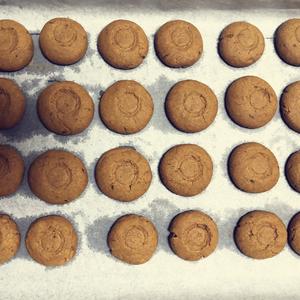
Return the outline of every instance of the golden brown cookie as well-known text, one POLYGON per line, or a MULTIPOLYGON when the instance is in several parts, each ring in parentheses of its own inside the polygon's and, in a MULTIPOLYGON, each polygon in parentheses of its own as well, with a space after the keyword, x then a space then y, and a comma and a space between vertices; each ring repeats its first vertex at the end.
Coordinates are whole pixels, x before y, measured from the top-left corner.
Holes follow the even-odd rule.
POLYGON ((116 20, 107 25, 100 33, 98 39, 98 50, 102 57, 107 63, 116 68, 123 69, 130 69, 135 68, 141 64, 147 55, 148 51, 148 40, 146 35, 141 27, 135 23, 127 20, 116 20))
POLYGON ((300 255, 300 213, 298 212, 299 213, 295 214, 289 223, 288 228, 288 241, 291 248, 299 255, 300 255))
POLYGON ((131 80, 122 80, 116 82, 108 88, 102 96, 99 106, 99 111, 101 119, 108 128, 118 133, 127 134, 135 133, 143 129, 147 125, 151 118, 153 113, 153 103, 151 95, 148 92, 142 85, 135 81, 131 80))
POLYGON ((165 105, 166 107, 166 113, 171 123, 179 130, 190 133, 198 132, 207 128, 214 120, 216 116, 218 108, 218 104, 217 99, 213 91, 206 85, 200 82, 193 80, 185 80, 177 83, 172 87, 167 96, 165 105))
POLYGON ((276 50, 281 59, 288 64, 296 66, 300 66, 300 19, 290 19, 281 24, 276 31, 275 36, 275 44, 276 50))
POLYGON ((188 67, 192 65, 198 61, 202 53, 203 49, 203 44, 201 35, 199 31, 195 26, 188 22, 181 20, 173 20, 175 21, 170 21, 161 26, 155 35, 155 46, 156 52, 160 60, 167 66, 176 68, 181 67, 188 67))
POLYGON ((19 248, 20 242, 20 233, 17 225, 8 215, 0 214, 0 265, 8 261, 15 256, 19 248))
POLYGON ((177 215, 172 221, 169 228, 170 233, 169 238, 169 243, 174 253, 183 259, 192 261, 207 257, 216 249, 218 241, 218 229, 216 224, 211 217, 202 212, 194 210, 186 211, 177 215))
POLYGON ((235 148, 230 155, 228 163, 228 170, 231 179, 236 186, 243 191, 250 193, 258 193, 267 191, 274 187, 278 181, 279 177, 279 168, 277 160, 273 153, 267 148, 261 144, 253 142, 249 142, 240 145, 235 148))
POLYGON ((65 264, 73 258, 77 250, 77 235, 71 223, 65 218, 61 216, 51 215, 49 216, 41 217, 33 222, 30 226, 26 236, 26 248, 31 257, 37 262, 46 266, 60 266, 65 264))
POLYGON ((7 129, 13 127, 19 123, 23 117, 25 110, 25 98, 21 90, 14 80, 4 78, 0 78, 0 129, 7 129))
POLYGON ((159 165, 159 171, 162 182, 170 191, 178 195, 185 196, 187 197, 196 195, 202 192, 209 184, 211 180, 213 172, 213 163, 208 153, 202 148, 197 145, 191 144, 183 144, 172 147, 164 154, 159 165))
POLYGON ((83 27, 77 22, 71 19, 67 18, 54 18, 47 22, 44 26, 40 33, 39 40, 40 47, 42 52, 47 59, 52 62, 56 64, 64 65, 68 65, 73 64, 77 62, 85 55, 88 45, 87 34, 83 27))
POLYGON ((143 216, 133 214, 129 214, 121 217, 114 223, 109 232, 107 240, 112 255, 117 258, 129 264, 142 264, 148 261, 153 255, 156 249, 158 242, 158 233, 153 223, 143 216))
POLYGON ((94 105, 93 100, 85 89, 80 85, 74 82, 66 81, 58 82, 49 85, 39 96, 37 106, 39 116, 44 126, 55 133, 63 135, 72 135, 80 133, 86 129, 92 121, 94 113, 94 105))
POLYGON ((255 76, 244 76, 232 82, 226 91, 225 102, 227 113, 233 121, 240 126, 252 129, 261 127, 267 124, 273 117, 277 109, 277 97, 273 89, 267 82, 260 78, 255 76))
POLYGON ((264 259, 272 257, 280 253, 283 249, 287 240, 287 231, 285 226, 281 219, 275 214, 271 212, 258 210, 249 212, 240 218, 235 229, 234 236, 235 242, 240 251, 247 256, 257 259, 264 259))
POLYGON ((264 51, 265 46, 264 37, 260 30, 255 26, 249 23, 245 22, 234 22, 225 27, 221 33, 218 46, 220 55, 225 62, 230 65, 234 67, 245 67, 250 65, 256 62, 262 55, 264 51))
POLYGON ((20 186, 22 182, 23 177, 25 168, 23 159, 16 149, 8 145, 0 145, 0 196, 7 196, 11 194, 15 193, 20 186))
POLYGON ((0 20, 0 71, 16 71, 21 69, 28 65, 32 59, 34 50, 32 37, 25 27, 16 21, 4 19, 5 20, 0 20))
POLYGON ((296 81, 287 86, 284 90, 281 97, 280 105, 281 115, 284 121, 287 125, 289 127, 295 131, 299 133, 300 133, 300 81, 296 81))
POLYGON ((87 170, 81 160, 76 156, 70 152, 59 150, 50 150, 40 155, 33 161, 28 172, 28 183, 33 193, 42 200, 51 204, 64 204, 72 201, 80 196, 87 186, 88 180, 87 170))
POLYGON ((105 195, 113 199, 121 201, 131 201, 136 199, 143 195, 148 189, 151 183, 152 177, 152 173, 148 162, 141 154, 131 147, 118 147, 105 152, 100 158, 96 166, 95 173, 96 181, 99 188, 105 195))
POLYGON ((285 172, 287 180, 290 185, 295 191, 300 192, 300 151, 297 151, 290 155, 286 163, 285 168, 285 172))

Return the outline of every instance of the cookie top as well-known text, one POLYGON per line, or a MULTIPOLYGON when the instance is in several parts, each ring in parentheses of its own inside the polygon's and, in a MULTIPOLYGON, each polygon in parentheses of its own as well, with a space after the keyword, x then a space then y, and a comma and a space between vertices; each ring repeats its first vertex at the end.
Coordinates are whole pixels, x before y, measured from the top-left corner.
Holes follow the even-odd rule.
POLYGON ((21 90, 14 80, 4 78, 0 78, 0 129, 5 129, 12 128, 20 122, 23 117, 25 110, 25 98, 21 90))
POLYGON ((193 196, 202 192, 209 184, 211 180, 213 172, 213 163, 208 153, 202 148, 197 145, 191 144, 183 144, 172 147, 164 154, 159 165, 159 171, 162 182, 170 191, 178 195, 185 196, 193 196))
POLYGON ((147 125, 151 118, 153 113, 153 103, 151 95, 148 92, 142 85, 135 81, 131 80, 122 80, 116 82, 107 89, 102 96, 99 106, 99 111, 101 119, 108 128, 118 133, 127 134, 135 133, 143 129, 147 125))
POLYGON ((279 178, 279 168, 277 160, 273 153, 267 148, 261 144, 253 142, 249 142, 240 145, 235 148, 230 155, 228 163, 228 170, 231 179, 236 186, 243 191, 250 193, 256 193, 268 191, 275 186, 279 178))
POLYGON ((194 132, 198 132, 207 128, 214 120, 216 116, 218 108, 218 104, 217 99, 213 91, 206 85, 200 82, 193 80, 185 80, 177 83, 172 87, 167 96, 165 105, 168 118, 173 125, 178 129, 184 132, 192 133, 194 132))
POLYGON ((4 19, 5 20, 0 20, 0 71, 16 71, 21 69, 28 65, 31 61, 33 56, 34 50, 32 37, 25 27, 16 21, 4 19))
POLYGON ((105 152, 100 158, 96 166, 95 175, 97 184, 100 190, 107 196, 113 199, 121 201, 131 201, 136 199, 143 195, 149 188, 152 178, 152 173, 148 162, 141 154, 131 147, 118 147, 105 152))
POLYGON ((193 210, 178 214, 172 221, 169 228, 170 233, 169 238, 169 243, 174 253, 183 259, 192 261, 207 257, 216 249, 218 241, 218 229, 216 223, 209 216, 202 212, 193 210))
POLYGON ((76 253, 77 247, 77 235, 71 223, 65 217, 52 215, 43 217, 36 220, 31 224, 27 233, 25 242, 27 250, 32 258, 39 263, 48 266, 58 266, 63 265, 73 258, 76 253))
POLYGON ((300 133, 300 81, 296 81, 287 86, 284 90, 281 97, 280 105, 281 115, 284 121, 287 125, 290 128, 299 133, 300 133))
POLYGON ((295 215, 294 215, 290 222, 288 226, 288 241, 291 248, 299 255, 300 255, 300 214, 299 212, 295 215))
POLYGON ((273 89, 267 82, 260 78, 255 76, 244 76, 232 82, 226 91, 225 102, 227 112, 231 119, 237 124, 243 127, 252 129, 261 127, 267 124, 273 117, 277 109, 277 97, 273 89))
POLYGON ((160 60, 167 66, 176 68, 181 67, 188 67, 192 65, 198 61, 202 53, 203 49, 203 44, 201 35, 199 31, 195 26, 188 22, 181 20, 173 20, 175 21, 170 21, 161 26, 155 35, 155 46, 156 52, 160 60))
POLYGON ((72 135, 80 133, 86 129, 92 121, 94 113, 94 105, 93 100, 85 89, 80 85, 74 82, 66 81, 54 83, 45 88, 39 96, 37 106, 39 116, 44 126, 55 133, 62 135, 72 135))
POLYGON ((296 151, 298 152, 294 152, 288 159, 285 166, 285 172, 287 180, 290 185, 295 191, 300 192, 300 151, 296 151))
POLYGON ((0 265, 8 261, 15 256, 19 248, 20 242, 20 233, 16 223, 7 215, 0 214, 0 265))
POLYGON ((282 251, 287 241, 287 231, 285 226, 281 219, 275 214, 271 212, 258 210, 249 212, 240 218, 235 229, 234 236, 235 242, 240 251, 247 256, 257 259, 264 259, 272 257, 276 255, 282 251))
POLYGON ((23 159, 16 149, 8 145, 0 145, 0 196, 7 196, 11 194, 15 193, 20 186, 22 182, 23 177, 25 168, 23 159))
POLYGON ((152 222, 143 216, 133 214, 129 214, 121 217, 114 223, 109 232, 107 239, 111 254, 115 257, 129 264, 142 264, 148 261, 153 255, 156 249, 158 242, 158 234, 156 229, 152 222))
POLYGON ((31 165, 28 174, 28 182, 32 192, 42 200, 51 204, 64 204, 70 202, 79 197, 86 187, 88 182, 88 175, 85 166, 79 158, 70 152, 59 150, 50 150, 38 156, 31 165))
POLYGON ((300 19, 290 19, 280 25, 275 34, 275 44, 276 50, 281 59, 288 64, 296 66, 300 66, 300 19))
POLYGON ((147 37, 145 33, 141 27, 135 23, 128 20, 116 20, 107 25, 100 33, 98 39, 98 50, 102 57, 107 63, 116 68, 123 69, 130 69, 135 68, 141 64, 147 55, 149 46, 147 37))
POLYGON ((79 61, 85 54, 87 49, 88 43, 87 38, 87 34, 83 27, 77 22, 71 19, 67 18, 54 18, 46 23, 40 33, 39 38, 39 42, 41 50, 45 57, 50 61, 56 64, 64 65, 68 65, 73 64, 79 61))
POLYGON ((265 46, 264 37, 260 30, 255 26, 249 23, 245 22, 234 22, 225 27, 221 33, 218 46, 219 53, 223 60, 228 64, 234 67, 246 67, 256 62, 262 55, 264 51, 265 46))

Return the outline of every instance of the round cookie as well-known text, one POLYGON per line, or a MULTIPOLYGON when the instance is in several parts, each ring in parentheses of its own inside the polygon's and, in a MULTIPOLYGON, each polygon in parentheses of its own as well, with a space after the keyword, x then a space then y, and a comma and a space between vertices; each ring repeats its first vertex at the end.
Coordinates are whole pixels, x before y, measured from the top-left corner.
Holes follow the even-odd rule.
POLYGON ((290 246, 293 250, 295 252, 299 255, 300 255, 300 213, 298 212, 297 214, 293 216, 293 217, 289 223, 288 228, 288 241, 290 246))
POLYGON ((8 261, 15 256, 19 248, 20 244, 20 233, 17 224, 7 215, 0 214, 0 265, 8 261))
POLYGON ((118 147, 105 152, 100 158, 96 166, 95 173, 96 182, 100 190, 107 196, 113 199, 121 201, 132 201, 143 195, 148 189, 151 183, 152 177, 152 173, 148 161, 138 152, 134 148, 128 147, 118 147))
POLYGON ((54 18, 46 23, 40 33, 39 38, 39 42, 41 50, 45 57, 50 61, 56 64, 63 65, 68 65, 73 64, 79 61, 85 54, 87 49, 88 43, 87 38, 87 34, 83 27, 77 22, 71 19, 67 18, 54 18))
POLYGON ((281 219, 275 214, 271 212, 258 210, 249 212, 240 218, 235 228, 234 235, 235 242, 240 251, 247 256, 256 259, 264 259, 272 257, 280 253, 283 249, 287 240, 287 231, 285 226, 281 219))
POLYGON ((267 148, 261 144, 253 142, 249 142, 240 145, 235 148, 230 155, 228 163, 228 169, 230 177, 236 187, 243 191, 250 193, 258 193, 267 191, 274 187, 278 181, 279 177, 279 168, 277 160, 273 153, 267 148))
POLYGON ((60 150, 50 150, 40 155, 33 161, 28 172, 28 182, 32 192, 40 199, 51 204, 64 204, 72 201, 80 196, 87 186, 88 180, 87 170, 81 160, 76 156, 69 152, 60 150))
POLYGON ((170 21, 161 26, 155 35, 155 49, 158 56, 161 61, 167 66, 176 68, 183 67, 187 67, 191 66, 198 61, 202 53, 203 49, 203 43, 201 35, 199 31, 195 26, 188 22, 181 20, 173 20, 175 21, 170 21))
POLYGON ((153 255, 156 249, 158 242, 158 233, 153 223, 146 218, 140 215, 130 214, 121 217, 114 223, 109 232, 107 239, 111 254, 115 257, 129 264, 142 264, 148 261, 153 255))
POLYGON ((0 145, 0 196, 7 196, 15 193, 20 186, 22 182, 23 177, 25 168, 23 159, 16 149, 8 145, 0 145))
POLYGON ((0 71, 16 71, 22 69, 30 63, 32 59, 34 50, 32 37, 25 27, 16 21, 4 19, 5 20, 0 20, 0 71))
POLYGON ((194 196, 202 192, 209 184, 211 180, 213 172, 213 163, 208 153, 202 148, 197 145, 191 144, 183 144, 172 147, 164 154, 159 165, 159 171, 162 182, 170 191, 178 195, 185 196, 194 196))
POLYGON ((37 262, 46 266, 60 266, 65 264, 73 258, 76 253, 77 247, 77 235, 71 223, 65 218, 60 216, 53 215, 42 217, 36 220, 31 224, 27 233, 25 242, 27 250, 31 257, 37 262))
POLYGON ((275 34, 275 44, 276 50, 281 59, 288 64, 296 66, 300 66, 300 19, 290 19, 280 25, 275 34))
POLYGON ((284 90, 281 97, 280 105, 281 115, 284 121, 287 125, 290 128, 299 133, 300 133, 300 81, 296 81, 287 86, 284 90))
POLYGON ((207 128, 214 120, 216 116, 218 108, 218 104, 217 99, 213 91, 206 85, 200 82, 193 80, 185 80, 177 83, 172 87, 167 96, 165 106, 168 118, 173 125, 178 129, 184 132, 192 133, 201 131, 207 128))
POLYGON ((19 123, 23 117, 25 110, 25 98, 21 90, 14 80, 4 78, 0 78, 0 129, 7 129, 13 127, 19 123))
POLYGON ((234 122, 242 127, 253 129, 261 127, 267 124, 273 117, 277 109, 277 98, 275 93, 271 86, 267 82, 260 78, 255 76, 244 76, 232 82, 226 91, 225 102, 227 113, 234 122))
POLYGON ((297 151, 290 155, 286 163, 285 168, 285 172, 287 180, 291 187, 296 191, 300 193, 300 151, 297 151))
POLYGON ((99 114, 104 124, 110 129, 118 133, 125 134, 130 134, 135 133, 143 129, 147 125, 151 118, 153 113, 153 103, 151 95, 148 92, 142 85, 135 81, 131 80, 122 80, 116 82, 108 88, 102 96, 99 106, 99 114))
POLYGON ((169 243, 174 253, 183 259, 193 261, 209 256, 217 247, 218 239, 218 229, 216 223, 207 214, 194 210, 179 213, 172 221, 169 228, 170 233, 169 238, 169 243))
POLYGON ((246 67, 256 62, 262 55, 264 51, 265 46, 264 37, 260 30, 255 26, 249 23, 245 22, 234 22, 225 27, 221 33, 218 46, 219 53, 223 60, 228 64, 234 67, 246 67))
POLYGON ((80 85, 74 82, 66 81, 54 83, 45 88, 39 96, 37 104, 38 113, 41 121, 47 129, 55 133, 62 135, 72 135, 80 133, 86 129, 92 121, 94 113, 94 105, 93 100, 85 89, 80 85))
POLYGON ((98 39, 98 50, 102 57, 107 63, 116 68, 123 69, 131 69, 135 68, 141 64, 147 55, 149 46, 147 37, 145 33, 141 27, 135 23, 128 20, 116 20, 107 25, 100 33, 98 39))

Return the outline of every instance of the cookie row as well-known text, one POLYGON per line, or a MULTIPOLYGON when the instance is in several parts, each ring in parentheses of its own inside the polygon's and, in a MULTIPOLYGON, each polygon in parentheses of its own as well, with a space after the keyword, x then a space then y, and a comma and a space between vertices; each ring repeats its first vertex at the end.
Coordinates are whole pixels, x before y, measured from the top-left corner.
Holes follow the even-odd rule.
MULTIPOLYGON (((45 127, 56 134, 67 135, 78 134, 87 128, 93 119, 94 111, 94 101, 84 87, 71 81, 63 81, 51 84, 40 93, 37 104, 38 115, 45 127)), ((131 80, 122 80, 114 83, 102 93, 99 104, 99 114, 102 121, 110 130, 122 134, 131 134, 141 131, 149 122, 153 114, 154 106, 150 93, 138 82, 131 80)), ((173 126, 179 130, 189 133, 199 132, 207 128, 215 119, 218 109, 218 99, 210 87, 196 80, 184 80, 175 84, 169 91, 166 97, 165 104, 166 115, 173 126)), ((225 106, 229 116, 234 122, 242 127, 252 129, 259 128, 267 124, 273 117, 277 109, 277 97, 271 86, 261 78, 254 76, 245 76, 233 81, 227 89, 225 96, 225 106)), ((25 98, 21 90, 13 80, 0 77, 0 129, 11 128, 20 122, 25 112, 25 98)), ((280 103, 281 115, 286 124, 295 131, 300 132, 300 113, 298 107, 298 99, 300 95, 300 80, 290 84, 283 90, 280 103)))
MULTIPOLYGON (((50 204, 63 204, 72 201, 80 196, 85 189, 88 183, 87 171, 82 161, 76 156, 68 151, 58 150, 48 150, 37 157, 32 163, 28 171, 28 183, 33 193, 39 198, 50 204)), ((152 180, 152 172, 149 164, 144 156, 131 147, 118 147, 105 152, 99 159, 95 168, 95 177, 98 188, 107 196, 118 201, 132 201, 137 199, 147 192, 152 180)), ((204 191, 210 183, 213 172, 213 163, 209 154, 200 146, 193 144, 183 144, 172 147, 164 154, 159 163, 159 173, 162 182, 168 190, 178 195, 188 197, 197 195, 204 191)), ((235 186, 241 190, 250 193, 259 193, 267 191, 275 186, 279 178, 279 166, 276 158, 270 150, 261 144, 251 142, 242 144, 233 149, 228 160, 228 173, 235 186)), ((12 146, 0 145, 0 196, 6 196, 15 193, 21 184, 24 174, 24 163, 22 157, 12 146)), ((300 192, 300 151, 294 153, 287 159, 285 171, 288 182, 295 191, 300 192)))
MULTIPOLYGON (((247 213, 240 218, 234 230, 234 240, 239 250, 246 256, 257 259, 263 259, 270 258, 280 253, 284 248, 288 238, 290 247, 300 256, 300 213, 296 214, 291 220, 288 227, 288 231, 280 218, 272 212, 256 210, 247 213)), ((70 221, 61 216, 51 215, 39 218, 32 223, 27 232, 25 240, 27 251, 34 260, 41 264, 48 266, 60 266, 65 264, 74 257, 77 251, 77 234, 70 221)), ((191 210, 180 213, 173 218, 168 229, 170 233, 168 239, 170 247, 177 256, 188 261, 195 261, 206 257, 213 253, 217 247, 219 236, 217 225, 211 217, 199 210, 191 210)), ((142 215, 128 214, 117 219, 111 228, 107 236, 107 243, 111 253, 115 257, 129 264, 143 264, 150 260, 158 246, 158 233, 153 223, 142 215)), ((0 264, 7 262, 16 255, 20 244, 20 234, 17 224, 7 215, 0 215, 0 264)))
MULTIPOLYGON (((146 34, 140 26, 133 22, 126 20, 116 20, 107 25, 99 34, 97 43, 99 52, 104 60, 113 67, 121 69, 132 69, 140 65, 148 54, 149 43, 146 34)), ((174 68, 191 66, 199 60, 203 51, 203 42, 202 37, 198 29, 190 23, 182 20, 174 20, 166 23, 156 31, 154 43, 156 52, 161 61, 166 65, 174 68)), ((87 33, 79 23, 69 18, 56 18, 47 22, 40 33, 39 44, 42 52, 49 61, 61 65, 68 65, 76 63, 85 55, 88 45, 87 33)), ((247 22, 234 22, 223 29, 219 39, 218 47, 220 55, 226 63, 234 67, 246 67, 257 61, 263 53, 265 45, 263 35, 257 27, 247 22)), ((29 64, 32 59, 34 50, 32 38, 24 26, 14 20, 0 20, 1 44, 0 71, 17 71, 29 64)), ((300 66, 300 19, 290 19, 279 26, 275 35, 275 44, 278 55, 287 63, 296 66, 300 66)))

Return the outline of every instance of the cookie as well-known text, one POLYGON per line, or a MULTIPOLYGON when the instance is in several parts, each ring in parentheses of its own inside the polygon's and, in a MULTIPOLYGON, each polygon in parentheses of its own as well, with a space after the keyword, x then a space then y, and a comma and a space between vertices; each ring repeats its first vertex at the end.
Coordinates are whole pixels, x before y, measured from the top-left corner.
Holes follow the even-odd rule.
POLYGON ((249 142, 240 145, 235 148, 230 155, 228 163, 228 171, 231 179, 237 188, 248 193, 258 193, 267 191, 274 187, 278 181, 279 177, 279 168, 277 160, 273 153, 267 148, 261 144, 253 142, 249 142))
POLYGON ((114 223, 109 232, 107 240, 110 251, 113 256, 129 264, 142 264, 148 261, 153 255, 157 247, 158 241, 158 234, 156 229, 150 220, 140 215, 130 214, 121 217, 114 223))
POLYGON ((43 217, 36 220, 31 224, 27 233, 25 242, 27 250, 31 257, 37 262, 46 266, 60 266, 65 264, 75 256, 77 249, 77 235, 71 223, 65 218, 61 216, 52 215, 43 217))
POLYGON ((25 98, 21 90, 14 80, 4 78, 0 78, 0 129, 5 129, 12 128, 20 122, 23 117, 25 110, 25 98))
POLYGON ((123 69, 131 69, 135 68, 141 64, 147 55, 149 46, 147 37, 145 33, 141 27, 135 23, 127 20, 116 20, 107 25, 100 33, 98 39, 98 50, 100 54, 105 61, 112 66, 116 68, 123 69))
POLYGON ((50 150, 38 156, 31 165, 28 174, 28 181, 31 191, 40 199, 51 204, 64 204, 72 201, 80 196, 87 186, 88 180, 87 170, 81 160, 76 156, 70 152, 59 150, 50 150))
POLYGON ((162 63, 170 67, 177 68, 181 67, 183 68, 191 66, 197 62, 202 55, 203 47, 203 43, 201 35, 199 31, 195 26, 188 22, 181 20, 173 20, 175 21, 170 21, 161 26, 155 35, 155 41, 154 39, 155 49, 157 54, 162 63))
POLYGON ((23 159, 16 149, 8 145, 0 145, 0 196, 7 196, 15 193, 20 186, 22 182, 25 168, 23 159))
POLYGON ((152 173, 148 162, 141 154, 131 147, 118 147, 105 152, 100 158, 96 166, 95 173, 96 181, 99 188, 105 195, 113 199, 121 201, 132 201, 143 195, 148 189, 151 183, 152 177, 152 173))
POLYGON ((0 265, 8 261, 15 256, 19 248, 20 244, 20 233, 17 224, 7 215, 0 214, 0 265))
POLYGON ((207 128, 214 120, 216 116, 218 108, 218 104, 217 99, 213 91, 206 85, 200 82, 193 80, 185 80, 177 83, 172 87, 167 96, 165 105, 167 117, 174 126, 179 130, 189 133, 199 132, 207 128))
POLYGON ((80 133, 86 129, 92 121, 94 113, 94 105, 93 100, 85 89, 80 85, 74 82, 66 81, 58 82, 49 85, 39 96, 37 106, 39 116, 41 121, 48 130, 61 135, 72 135, 80 133))
POLYGON ((164 154, 159 165, 159 171, 161 180, 165 187, 175 194, 188 197, 189 196, 194 196, 202 192, 209 184, 211 180, 213 172, 213 163, 208 153, 202 148, 197 145, 191 144, 183 144, 172 147, 164 154))
POLYGON ((56 64, 63 65, 68 65, 73 64, 79 61, 85 55, 88 45, 87 34, 83 27, 77 22, 71 19, 67 18, 54 18, 46 23, 40 33, 39 38, 39 42, 41 50, 44 56, 50 61, 56 64))
POLYGON ((219 53, 223 60, 228 64, 234 67, 246 67, 256 62, 262 55, 264 51, 265 46, 264 37, 260 30, 255 26, 249 23, 245 22, 234 22, 225 27, 221 33, 218 46, 219 53))
POLYGON ((299 212, 295 215, 294 215, 290 222, 288 226, 288 241, 290 246, 293 250, 293 251, 299 255, 300 255, 300 214, 299 212))
POLYGON ((275 214, 271 212, 258 210, 249 212, 240 218, 235 228, 234 235, 235 242, 240 251, 247 256, 256 259, 264 259, 272 257, 280 253, 283 249, 287 240, 287 231, 285 226, 281 219, 275 214))
POLYGON ((300 19, 290 19, 280 25, 275 34, 275 47, 278 54, 282 60, 291 65, 298 66, 300 65, 300 19))
POLYGON ((296 191, 300 193, 300 151, 296 151, 298 152, 294 152, 288 159, 285 166, 285 172, 287 180, 291 187, 296 191))
POLYGON ((284 90, 281 97, 280 106, 281 114, 282 118, 289 128, 290 128, 299 133, 300 133, 300 81, 296 81, 287 86, 284 90))
POLYGON ((273 117, 277 109, 277 97, 273 89, 267 82, 260 78, 255 76, 244 76, 232 82, 226 91, 225 102, 226 109, 229 116, 235 123, 242 127, 253 129, 261 127, 267 124, 273 117))
POLYGON ((174 253, 183 259, 193 261, 209 256, 217 247, 218 239, 218 229, 216 223, 206 214, 196 210, 189 211, 186 211, 177 215, 172 221, 169 228, 170 233, 169 238, 169 243, 174 253))
POLYGON ((99 110, 100 116, 104 124, 110 129, 118 133, 125 134, 130 134, 135 133, 143 129, 147 125, 151 118, 153 113, 153 103, 151 95, 148 92, 142 85, 135 81, 131 80, 122 80, 116 82, 108 88, 102 96, 99 106, 99 110))

